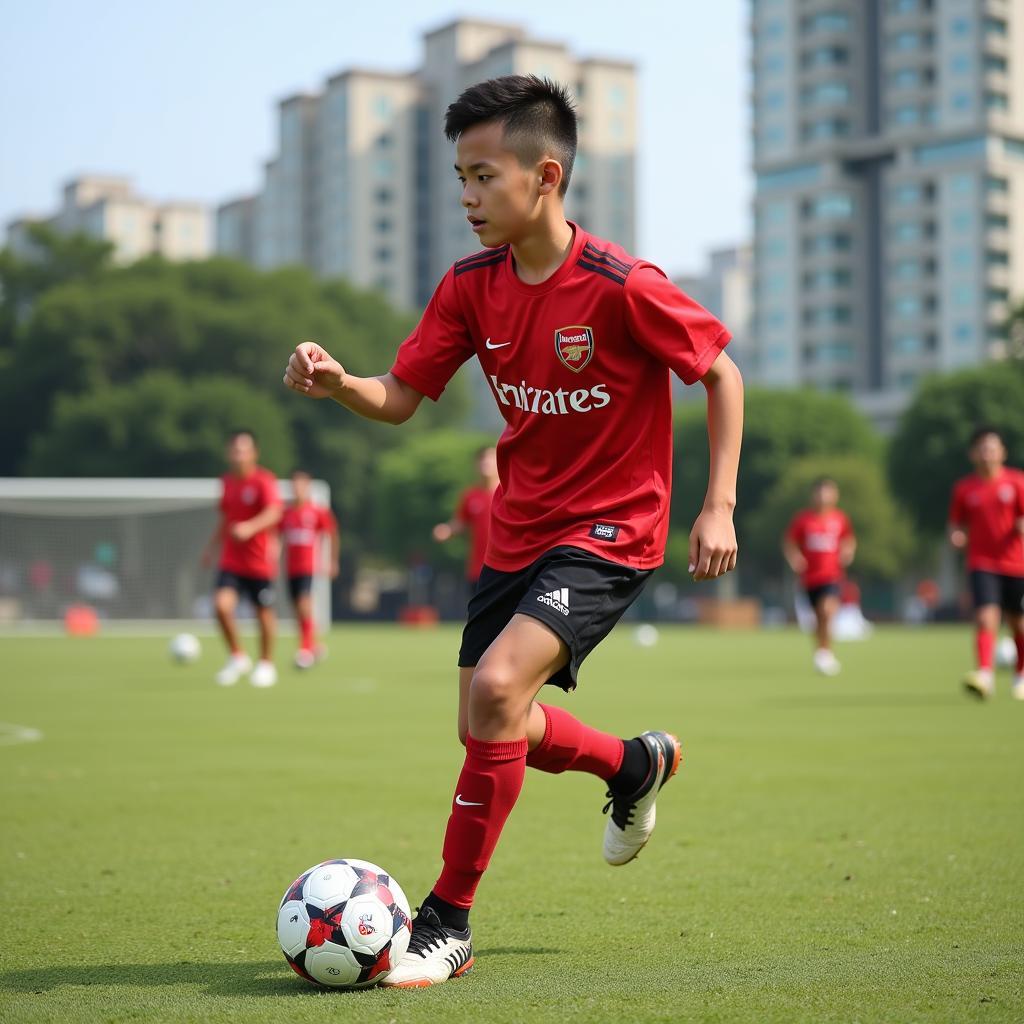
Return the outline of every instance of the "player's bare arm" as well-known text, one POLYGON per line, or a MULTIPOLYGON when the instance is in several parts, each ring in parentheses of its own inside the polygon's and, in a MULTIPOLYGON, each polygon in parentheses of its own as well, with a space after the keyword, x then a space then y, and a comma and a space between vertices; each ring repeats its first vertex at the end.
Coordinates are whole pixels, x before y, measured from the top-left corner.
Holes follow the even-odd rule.
POLYGON ((457 519, 453 519, 446 522, 437 524, 433 529, 432 534, 435 541, 443 543, 460 534, 465 531, 465 524, 457 519))
POLYGON ((707 417, 710 457, 709 481, 703 507, 690 533, 689 568, 694 580, 714 579, 735 568, 737 559, 737 545, 733 517, 736 500, 736 487, 743 427, 743 382, 738 368, 725 352, 721 352, 701 380, 707 392, 707 417))
POLYGON ((306 342, 297 346, 289 359, 283 379, 284 384, 291 389, 314 399, 330 398, 365 418, 395 424, 403 423, 413 415, 424 396, 390 372, 377 377, 363 378, 347 373, 341 364, 316 343, 306 342))
POLYGON ((282 517, 283 509, 282 505, 271 505, 264 509, 252 518, 233 524, 230 529, 231 536, 238 541, 247 541, 262 531, 276 525, 282 517))
POLYGON ((855 537, 846 537, 840 540, 839 555, 840 563, 844 568, 851 565, 855 557, 857 546, 857 542, 855 537))
POLYGON ((223 518, 220 518, 205 546, 200 559, 200 563, 205 569, 213 565, 224 538, 224 523, 223 518))
POLYGON ((787 537, 783 539, 782 547, 783 553, 786 560, 793 572, 799 575, 803 573, 807 567, 807 562, 797 544, 787 537))

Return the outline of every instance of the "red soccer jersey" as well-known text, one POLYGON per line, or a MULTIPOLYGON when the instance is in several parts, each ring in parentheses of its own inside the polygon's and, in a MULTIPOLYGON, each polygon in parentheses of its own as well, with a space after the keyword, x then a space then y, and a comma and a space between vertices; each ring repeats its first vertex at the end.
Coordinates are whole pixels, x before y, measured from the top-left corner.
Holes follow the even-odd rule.
POLYGON ((276 479, 272 472, 257 466, 249 475, 242 477, 228 473, 221 478, 223 488, 220 508, 224 529, 220 569, 243 576, 268 580, 276 575, 271 542, 273 530, 265 529, 246 541, 236 541, 230 535, 230 526, 252 518, 268 507, 280 504, 276 479))
POLYGON ((285 509, 281 522, 281 530, 284 540, 286 556, 286 572, 289 577, 314 575, 316 571, 316 551, 318 539, 325 534, 332 535, 337 533, 337 522, 330 509, 308 502, 299 506, 292 504, 285 509))
POLYGON ((847 516, 841 510, 833 509, 819 513, 812 509, 806 509, 796 514, 791 522, 786 535, 798 547, 806 562, 806 567, 800 578, 804 587, 811 588, 838 582, 843 579, 844 571, 840 561, 840 541, 853 535, 852 526, 847 516))
POLYGON ((950 524, 967 529, 968 536, 967 568, 1012 576, 1024 576, 1024 541, 1018 529, 1018 522, 1024 515, 1024 472, 1004 467, 994 478, 987 479, 975 474, 962 478, 954 487, 949 515, 950 524))
POLYGON ((672 441, 670 369, 692 384, 705 374, 730 338, 724 326, 671 283, 659 269, 574 225, 574 240, 566 260, 546 282, 531 286, 517 278, 509 245, 486 250, 455 263, 439 284, 418 326, 400 347, 392 373, 435 401, 460 365, 476 354, 506 425, 496 449, 500 484, 493 496, 486 564, 503 572, 521 569, 556 545, 572 545, 621 564, 646 570, 662 563, 668 526, 672 441))
POLYGON ((478 579, 485 560, 489 533, 489 524, 492 501, 492 493, 486 488, 479 486, 472 486, 464 491, 460 498, 455 517, 460 522, 465 525, 469 534, 469 549, 466 566, 466 577, 473 581, 478 579))

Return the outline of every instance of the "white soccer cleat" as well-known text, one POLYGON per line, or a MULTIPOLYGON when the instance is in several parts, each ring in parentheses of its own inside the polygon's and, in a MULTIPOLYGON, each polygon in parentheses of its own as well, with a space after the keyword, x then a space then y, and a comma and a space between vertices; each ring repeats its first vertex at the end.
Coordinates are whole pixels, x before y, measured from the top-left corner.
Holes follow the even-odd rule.
POLYGON ((619 866, 632 861, 648 842, 656 824, 656 801, 660 788, 677 773, 681 756, 681 747, 677 738, 665 732, 647 731, 639 737, 645 744, 650 758, 650 766, 647 777, 634 793, 626 795, 607 793, 609 799, 603 810, 611 813, 606 825, 603 847, 604 860, 610 865, 619 866))
POLYGON ((266 688, 271 687, 277 683, 277 671, 273 663, 267 660, 260 660, 257 663, 250 676, 250 682, 254 687, 261 688, 266 688))
POLYGON ((813 659, 814 666, 817 672, 826 676, 834 676, 838 675, 842 667, 832 651, 828 649, 821 648, 815 651, 813 659))
POLYGON ((1024 673, 1023 673, 1016 676, 1012 685, 1011 692, 1013 699, 1020 701, 1024 701, 1024 673))
POLYGON ((252 662, 248 655, 241 653, 231 655, 223 668, 217 673, 215 678, 218 685, 225 686, 235 685, 241 677, 252 669, 252 662))
POLYGON ((970 696, 980 700, 990 699, 994 693, 994 678, 991 670, 978 669, 966 673, 962 681, 965 693, 970 696))
POLYGON ((470 928, 461 931, 445 927, 431 907, 422 907, 414 920, 412 934, 407 951, 398 963, 381 982, 382 987, 395 987, 410 988, 431 986, 464 975, 472 968, 474 961, 470 928))
POLYGON ((296 650, 294 657, 294 663, 297 668, 304 670, 311 668, 316 663, 317 659, 315 652, 306 648, 300 648, 296 650))

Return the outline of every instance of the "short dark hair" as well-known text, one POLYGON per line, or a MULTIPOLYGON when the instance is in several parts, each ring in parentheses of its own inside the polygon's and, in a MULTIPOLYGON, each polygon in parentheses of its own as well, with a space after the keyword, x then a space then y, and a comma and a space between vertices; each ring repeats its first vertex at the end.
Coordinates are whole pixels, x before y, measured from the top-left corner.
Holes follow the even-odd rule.
POLYGON ((547 151, 561 163, 563 176, 558 193, 564 197, 570 180, 577 148, 577 117, 574 105, 567 87, 534 75, 511 75, 488 80, 469 87, 447 109, 445 120, 445 135, 453 143, 469 128, 488 122, 500 122, 504 128, 505 138, 522 165, 533 163, 547 151))
POLYGON ((312 479, 312 475, 309 470, 304 467, 294 467, 291 471, 290 476, 294 477, 298 475, 304 476, 312 479))
POLYGON ((256 435, 254 431, 247 427, 238 427, 229 431, 227 438, 229 442, 234 440, 242 436, 248 436, 255 446, 258 444, 256 435))
POLYGON ((972 433, 970 438, 969 447, 972 448, 981 440, 985 437, 991 435, 996 437, 1005 447, 1005 440, 998 429, 990 425, 985 424, 977 427, 972 433))
POLYGON ((815 478, 812 483, 812 492, 828 485, 834 486, 838 486, 834 478, 826 475, 822 475, 815 478))

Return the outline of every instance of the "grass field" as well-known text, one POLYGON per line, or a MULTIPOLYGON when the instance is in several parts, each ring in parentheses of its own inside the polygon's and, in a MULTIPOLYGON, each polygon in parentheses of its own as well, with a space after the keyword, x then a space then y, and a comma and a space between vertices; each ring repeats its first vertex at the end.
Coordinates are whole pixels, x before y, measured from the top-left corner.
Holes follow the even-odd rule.
POLYGON ((966 630, 883 630, 867 643, 843 647, 844 674, 831 681, 810 674, 808 642, 791 631, 759 634, 664 630, 656 648, 638 648, 624 627, 590 659, 568 704, 585 721, 630 735, 650 726, 679 731, 686 764, 659 803, 659 829, 638 862, 613 870, 600 859, 602 790, 591 777, 530 774, 481 891, 474 917, 477 967, 467 978, 424 992, 319 993, 291 974, 276 947, 274 920, 280 894, 298 872, 321 859, 349 855, 383 863, 417 902, 436 876, 442 830, 461 758, 454 731, 454 632, 361 628, 334 631, 329 662, 305 676, 287 669, 273 691, 213 686, 222 650, 208 637, 199 665, 171 666, 163 638, 0 638, 0 872, 0 1021, 532 1022, 616 1021, 813 1022, 1022 1021, 1024 1010, 1024 705, 1010 701, 1004 675, 997 700, 983 706, 965 701, 956 683, 970 650, 966 630), (10 723, 42 732, 35 742, 16 742, 10 723))

